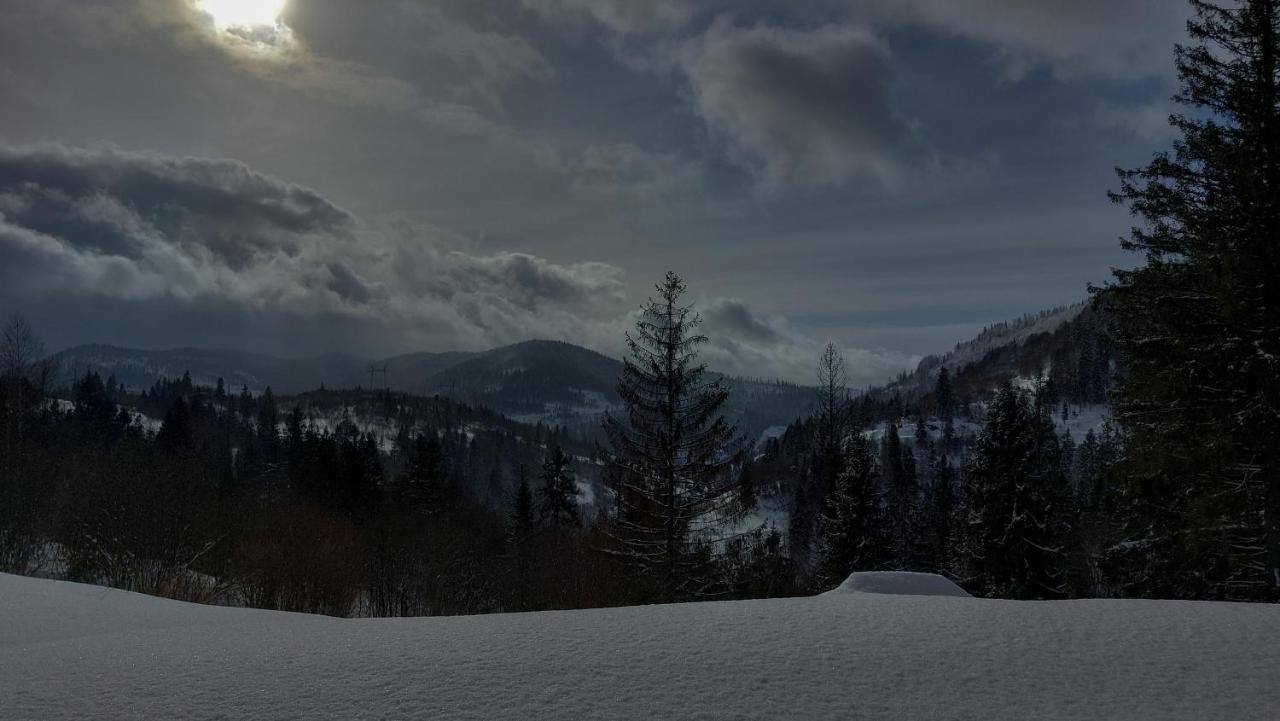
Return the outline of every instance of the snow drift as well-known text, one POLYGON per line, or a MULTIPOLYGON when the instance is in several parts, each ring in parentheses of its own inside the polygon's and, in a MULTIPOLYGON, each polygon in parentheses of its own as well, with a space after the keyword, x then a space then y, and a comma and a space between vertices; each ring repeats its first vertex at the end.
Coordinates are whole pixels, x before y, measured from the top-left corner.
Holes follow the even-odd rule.
POLYGON ((192 605, 85 585, 0 574, 0 719, 314 719, 795 719, 1212 719, 1274 719, 1280 706, 1280 607, 1266 605, 1137 601, 1013 602, 860 592, 796 599, 445 618, 354 620, 192 605))
POLYGON ((930 573, 898 572, 860 572, 852 574, 838 587, 829 593, 838 594, 864 593, 873 594, 920 596, 942 596, 972 598, 970 594, 945 577, 930 573))

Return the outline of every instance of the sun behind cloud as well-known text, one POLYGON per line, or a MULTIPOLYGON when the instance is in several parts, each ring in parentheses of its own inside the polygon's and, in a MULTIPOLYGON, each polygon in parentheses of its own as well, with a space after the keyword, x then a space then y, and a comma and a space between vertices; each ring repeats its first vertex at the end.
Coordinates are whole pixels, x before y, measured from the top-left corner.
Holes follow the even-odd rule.
POLYGON ((259 60, 283 61, 296 59, 297 46, 292 31, 281 18, 289 0, 192 0, 191 8, 206 19, 206 27, 220 43, 243 57, 259 60))
POLYGON ((273 27, 279 24, 287 0, 195 0, 195 7, 210 16, 217 27, 222 30, 237 28, 250 30, 265 27, 273 27))

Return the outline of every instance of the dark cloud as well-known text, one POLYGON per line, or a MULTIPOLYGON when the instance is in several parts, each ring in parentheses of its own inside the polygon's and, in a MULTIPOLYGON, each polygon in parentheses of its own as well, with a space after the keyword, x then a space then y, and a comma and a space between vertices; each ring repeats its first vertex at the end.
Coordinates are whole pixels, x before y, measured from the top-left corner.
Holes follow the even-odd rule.
POLYGON ((335 262, 326 265, 332 278, 326 286, 331 290, 343 298, 355 304, 368 304, 372 298, 373 293, 361 278, 344 265, 335 262))
POLYGON ((667 32, 680 28, 697 14, 697 5, 689 0, 648 0, 641 2, 630 0, 521 0, 525 6, 553 22, 589 20, 613 32, 625 35, 643 35, 667 32))
MULTIPOLYGON (((525 253, 481 254, 453 248, 435 229, 406 223, 390 229, 367 225, 316 193, 230 161, 47 146, 36 148, 0 147, 0 302, 22 305, 126 304, 128 314, 141 318, 189 318, 218 329, 246 320, 255 326, 246 337, 274 328, 277 345, 293 338, 292 349, 345 347, 341 339, 381 336, 379 347, 389 352, 431 348, 480 348, 532 338, 565 339, 617 353, 633 309, 620 268, 600 262, 557 263, 525 253), (316 326, 329 329, 324 340, 317 337, 316 326)), ((791 377, 802 349, 813 345, 779 320, 761 321, 740 301, 708 301, 708 320, 717 328, 720 368, 791 377)), ((148 332, 145 322, 131 332, 148 332)))
POLYGON ((1096 76, 1127 79, 1171 76, 1171 45, 1185 36, 1183 30, 1189 11, 1188 3, 1177 0, 1006 0, 874 0, 878 18, 886 23, 922 25, 943 33, 954 34, 996 47, 1009 77, 1018 78, 1043 65, 1064 79, 1096 76))
POLYGON ((683 63, 697 110, 712 131, 726 143, 734 160, 756 174, 764 185, 774 188, 790 185, 839 185, 856 178, 894 187, 916 172, 915 164, 927 157, 913 129, 891 104, 887 85, 890 72, 888 49, 867 28, 852 26, 826 26, 812 30, 788 30, 759 25, 742 27, 720 18, 704 34, 684 47, 683 63))
POLYGON ((736 299, 722 299, 709 303, 702 311, 702 316, 709 325, 733 337, 774 344, 787 339, 787 334, 768 321, 759 317, 744 303, 736 299))
POLYGON ((245 267, 258 253, 295 252, 299 235, 346 232, 355 220, 345 211, 310 190, 265 176, 236 161, 189 158, 172 158, 106 149, 92 152, 53 146, 25 149, 0 147, 0 205, 11 223, 58 237, 74 238, 77 246, 120 256, 146 232, 156 232, 178 245, 197 244, 234 268, 245 267))
MULTIPOLYGON (((520 304, 508 309, 523 316, 542 311, 616 308, 619 292, 616 268, 587 262, 562 267, 528 255, 505 253, 487 256, 448 251, 428 236, 389 237, 373 230, 314 191, 255 172, 238 162, 47 146, 38 148, 0 147, 0 239, 6 259, 3 273, 10 284, 32 292, 60 292, 162 302, 230 303, 286 315, 344 314, 395 328, 450 316, 446 303, 474 295, 511 297, 520 304), (433 281, 419 285, 397 281, 393 267, 406 262, 433 281)), ((485 329, 528 325, 527 317, 504 323, 493 321, 478 329, 459 322, 452 330, 459 342, 511 340, 501 337, 485 338, 485 329)))
POLYGON ((552 64, 527 38, 512 30, 515 22, 501 4, 443 0, 428 3, 407 1, 387 2, 372 13, 367 5, 340 0, 316 0, 292 9, 286 18, 291 28, 305 40, 310 55, 373 70, 389 76, 407 79, 428 103, 436 100, 501 109, 503 92, 515 83, 546 82, 556 77, 552 64))

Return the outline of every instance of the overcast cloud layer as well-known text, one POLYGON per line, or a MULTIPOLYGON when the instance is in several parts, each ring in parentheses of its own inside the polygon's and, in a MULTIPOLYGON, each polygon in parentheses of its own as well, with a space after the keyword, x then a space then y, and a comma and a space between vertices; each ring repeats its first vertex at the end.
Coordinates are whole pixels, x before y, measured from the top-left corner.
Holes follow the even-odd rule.
POLYGON ((1061 3, 1048 0, 813 0, 801 3, 706 0, 443 0, 433 1, 291 0, 279 27, 226 30, 188 0, 44 0, 8 7, 0 38, 0 310, 29 314, 55 346, 95 341, 149 346, 222 345, 292 355, 337 350, 375 355, 416 350, 478 349, 539 336, 567 340, 617 354, 631 314, 668 267, 686 275, 713 339, 709 362, 729 372, 809 382, 819 346, 831 339, 847 349, 856 384, 883 380, 927 352, 940 351, 992 321, 1077 300, 1123 258, 1116 246, 1128 220, 1104 198, 1115 166, 1140 163, 1168 139, 1171 52, 1187 10, 1174 0, 1061 3))

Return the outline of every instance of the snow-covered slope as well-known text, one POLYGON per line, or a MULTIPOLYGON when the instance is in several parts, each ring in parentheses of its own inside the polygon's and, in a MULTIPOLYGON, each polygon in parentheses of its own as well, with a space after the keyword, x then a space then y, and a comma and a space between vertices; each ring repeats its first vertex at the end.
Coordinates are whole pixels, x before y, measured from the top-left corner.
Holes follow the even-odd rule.
POLYGON ((1025 390, 1032 390, 1043 380, 1051 380, 1055 386, 1055 395, 1063 401, 1080 405, 1103 403, 1117 371, 1117 360, 1108 338, 1105 307, 1079 303, 989 326, 973 339, 958 344, 947 354, 925 356, 914 371, 883 387, 870 389, 869 395, 883 399, 898 397, 910 402, 927 398, 935 388, 941 369, 945 367, 950 375, 954 400, 985 400, 1000 383, 1007 380, 1025 390))
POLYGON ((939 368, 947 365, 953 373, 979 361, 996 349, 1021 344, 1032 336, 1051 332, 1079 316, 1087 307, 1087 303, 1082 302, 1020 317, 1013 321, 998 323, 986 328, 973 339, 957 344, 953 350, 940 356, 929 356, 921 361, 918 374, 926 383, 931 384, 939 368))
POLYGON ((0 575, 0 718, 9 719, 630 719, 1125 719, 1274 719, 1280 706, 1280 606, 1134 601, 1010 602, 960 598, 851 593, 799 599, 429 619, 351 620, 183 604, 98 587, 0 575))

